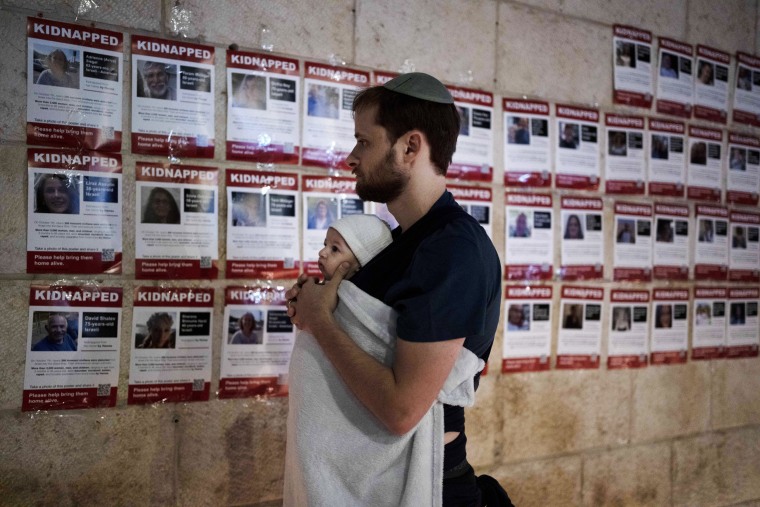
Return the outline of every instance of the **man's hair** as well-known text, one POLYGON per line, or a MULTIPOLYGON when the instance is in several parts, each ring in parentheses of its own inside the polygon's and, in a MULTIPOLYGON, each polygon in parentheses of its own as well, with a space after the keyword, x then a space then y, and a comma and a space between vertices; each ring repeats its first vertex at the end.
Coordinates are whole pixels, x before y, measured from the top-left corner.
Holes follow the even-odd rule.
POLYGON ((356 113, 377 106, 375 122, 386 130, 389 141, 392 145, 403 135, 412 130, 419 130, 424 134, 430 147, 430 158, 440 175, 445 175, 454 154, 460 127, 460 116, 454 104, 437 103, 416 98, 389 90, 381 86, 376 86, 360 91, 354 99, 352 110, 356 113))

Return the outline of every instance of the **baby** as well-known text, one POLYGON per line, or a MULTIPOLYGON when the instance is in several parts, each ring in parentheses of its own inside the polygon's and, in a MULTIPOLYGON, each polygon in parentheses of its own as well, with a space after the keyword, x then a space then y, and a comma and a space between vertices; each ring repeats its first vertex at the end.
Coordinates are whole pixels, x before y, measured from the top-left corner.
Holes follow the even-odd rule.
POLYGON ((324 246, 318 253, 319 258, 318 265, 325 280, 331 280, 338 266, 343 262, 349 262, 351 266, 345 279, 350 277, 392 242, 392 238, 389 226, 385 222, 374 215, 359 214, 346 216, 332 223, 327 231, 324 246))

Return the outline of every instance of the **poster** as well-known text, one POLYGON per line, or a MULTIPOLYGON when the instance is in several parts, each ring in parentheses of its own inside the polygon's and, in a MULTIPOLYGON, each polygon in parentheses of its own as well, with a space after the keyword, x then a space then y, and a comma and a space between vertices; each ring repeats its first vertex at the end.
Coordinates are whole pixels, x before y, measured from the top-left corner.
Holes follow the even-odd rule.
POLYGON ((227 126, 226 159, 271 164, 298 164, 300 152, 300 66, 298 60, 269 54, 261 54, 229 50, 226 57, 227 71, 227 126))
POLYGON ((76 152, 71 150, 28 148, 28 172, 27 273, 56 273, 79 274, 122 273, 122 155, 97 152, 76 152))
POLYGON ((723 207, 703 205, 696 205, 695 210, 697 239, 694 251, 694 279, 699 280, 726 280, 728 273, 728 244, 729 214, 727 209, 723 207))
POLYGON ((557 104, 556 108, 558 139, 556 154, 556 187, 561 188, 566 188, 578 190, 598 190, 600 175, 598 129, 599 115, 598 110, 557 104))
POLYGON ((113 287, 84 286, 32 285, 30 289, 27 346, 22 411, 75 409, 113 407, 116 403, 119 374, 119 363, 122 293, 122 289, 113 287))
POLYGON ((601 338, 602 327, 601 322, 602 303, 604 298, 604 288, 573 286, 563 285, 561 291, 557 356, 556 369, 598 369, 600 364, 601 338))
POLYGON ((210 392, 212 347, 213 338, 214 288, 186 288, 136 287, 134 295, 128 397, 128 404, 143 404, 172 402, 208 401, 210 392))
POLYGON ((224 317, 222 328, 222 340, 220 381, 218 394, 219 398, 242 398, 258 396, 285 396, 288 392, 288 371, 296 330, 287 314, 284 288, 241 287, 235 286, 226 288, 224 317))
POLYGON ((550 280, 553 276, 554 248, 553 203, 552 195, 546 194, 506 193, 505 222, 506 227, 505 266, 504 275, 506 280, 550 280))
POLYGON ((760 126, 760 58, 743 52, 737 52, 736 57, 736 84, 734 90, 734 94, 733 113, 732 118, 734 122, 755 126, 760 126))
POLYGON ((729 289, 729 318, 727 334, 727 352, 726 357, 730 358, 753 357, 758 357, 758 348, 760 344, 760 327, 758 319, 758 304, 760 300, 760 291, 757 287, 745 288, 734 287, 729 289))
POLYGON ((725 357, 726 334, 726 309, 728 290, 724 287, 694 287, 694 302, 692 335, 693 339, 692 346, 692 360, 705 360, 725 357))
POLYGON ((354 98, 361 89, 369 85, 369 72, 345 67, 338 67, 312 62, 305 62, 304 92, 306 97, 303 104, 302 145, 302 165, 307 166, 350 170, 345 160, 355 145, 352 105, 354 98))
POLYGON ((502 373, 514 373, 536 371, 547 371, 550 367, 551 354, 553 290, 550 286, 537 286, 507 286, 505 292, 504 314, 506 315, 506 323, 504 327, 502 365, 502 373))
POLYGON ((180 41, 160 39, 133 34, 131 38, 132 65, 132 153, 167 156, 177 159, 184 157, 213 158, 215 142, 215 96, 214 69, 215 47, 180 41))
POLYGON ((97 28, 29 17, 27 23, 28 51, 27 74, 27 144, 53 146, 76 147, 80 149, 119 152, 122 146, 123 48, 123 34, 97 28))
POLYGON ((474 181, 491 182, 493 178, 494 155, 493 150, 494 139, 493 132, 493 118, 494 110, 493 93, 485 91, 459 87, 447 86, 449 91, 453 97, 460 117, 460 129, 455 152, 447 172, 447 178, 474 181))
POLYGON ((760 191, 760 138, 736 132, 729 132, 728 158, 729 158, 726 182, 726 199, 729 204, 734 204, 752 206, 757 206, 759 202, 758 195, 760 191))
POLYGON ((760 283, 760 213, 737 210, 732 210, 729 216, 730 220, 729 267, 728 278, 731 281, 760 283))
POLYGON ((693 46, 688 44, 663 37, 659 37, 659 55, 656 109, 657 113, 672 115, 688 119, 692 116, 693 93, 693 46))
POLYGON ((728 112, 729 71, 730 54, 704 45, 697 45, 696 52, 696 78, 694 82, 694 118, 723 124, 727 124, 728 112))
POLYGON ((614 238, 614 265, 613 280, 618 281, 651 281, 652 261, 652 206, 648 204, 624 202, 616 202, 614 206, 615 215, 614 238))
POLYGON ((452 194, 457 202, 465 211, 476 219, 485 230, 489 238, 493 241, 493 223, 492 200, 492 192, 490 188, 483 188, 479 187, 447 184, 447 188, 452 194))
POLYGON ((689 319, 688 315, 689 301, 689 289, 671 288, 654 288, 653 293, 653 315, 651 330, 651 339, 650 346, 651 356, 650 360, 652 365, 682 364, 687 362, 689 319))
POLYGON ((399 73, 379 70, 375 70, 373 73, 373 85, 377 86, 381 86, 396 77, 400 75, 399 73))
POLYGON ((681 198, 685 196, 686 168, 685 147, 685 123, 677 121, 669 121, 649 118, 650 151, 648 181, 648 192, 650 196, 664 196, 681 198))
POLYGON ((250 171, 226 169, 227 221, 226 278, 237 278, 285 279, 298 277, 300 262, 300 236, 298 227, 299 207, 299 191, 298 175, 293 173, 250 171))
POLYGON ((654 225, 655 235, 653 251, 653 278, 657 280, 687 280, 689 276, 690 258, 690 212, 688 206, 668 203, 654 203, 654 225))
POLYGON ((561 196, 561 262, 560 275, 563 280, 585 280, 602 279, 604 275, 604 259, 605 245, 603 223, 603 202, 601 198, 591 198, 575 196, 561 196))
POLYGON ((643 195, 646 190, 646 173, 645 158, 646 150, 644 140, 644 117, 625 116, 614 114, 606 114, 605 119, 607 143, 607 153, 605 159, 605 189, 607 194, 643 195))
POLYGON ((614 86, 613 99, 615 104, 620 104, 650 109, 652 102, 653 86, 651 56, 652 52, 652 33, 635 27, 620 25, 613 25, 613 52, 614 86))
POLYGON ((552 165, 550 155, 552 142, 549 126, 550 109, 548 102, 508 98, 503 99, 505 143, 504 148, 504 185, 508 187, 529 187, 550 188, 552 184, 552 165))
POLYGON ((311 276, 321 276, 318 266, 318 253, 323 247, 327 230, 332 222, 345 216, 364 213, 368 212, 368 206, 355 194, 356 180, 352 177, 338 177, 301 175, 303 226, 303 262, 304 272, 311 276))
POLYGON ((612 290, 610 306, 610 326, 608 334, 608 352, 607 365, 608 369, 635 368, 647 367, 648 362, 649 346, 648 342, 649 332, 649 308, 650 294, 648 290, 612 290))
POLYGON ((689 159, 687 175, 687 198, 696 200, 716 202, 721 202, 723 185, 722 170, 723 134, 721 130, 711 129, 689 125, 689 159))
POLYGON ((136 194, 135 233, 136 279, 216 279, 218 274, 218 169, 213 167, 185 166, 136 162, 136 194))

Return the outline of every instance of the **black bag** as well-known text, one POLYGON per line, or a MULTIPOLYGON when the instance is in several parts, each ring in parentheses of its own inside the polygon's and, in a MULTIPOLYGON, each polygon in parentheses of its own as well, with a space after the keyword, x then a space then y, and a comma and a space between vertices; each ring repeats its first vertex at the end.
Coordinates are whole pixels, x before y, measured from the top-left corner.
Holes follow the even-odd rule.
POLYGON ((513 503, 506 492, 497 480, 490 476, 486 475, 481 475, 477 477, 477 483, 478 487, 481 491, 482 497, 482 503, 483 507, 514 507, 513 503))

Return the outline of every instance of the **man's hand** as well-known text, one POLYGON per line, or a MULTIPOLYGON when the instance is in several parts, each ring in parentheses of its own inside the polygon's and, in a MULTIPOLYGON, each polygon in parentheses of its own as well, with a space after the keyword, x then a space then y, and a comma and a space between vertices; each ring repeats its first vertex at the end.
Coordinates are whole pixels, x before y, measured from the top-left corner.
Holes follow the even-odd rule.
POLYGON ((332 314, 336 307, 338 300, 337 293, 339 285, 349 271, 350 263, 344 262, 336 270, 331 280, 321 284, 314 279, 302 275, 299 279, 297 284, 285 294, 289 298, 288 311, 292 323, 300 329, 308 330, 314 334, 315 329, 332 322, 332 314))

